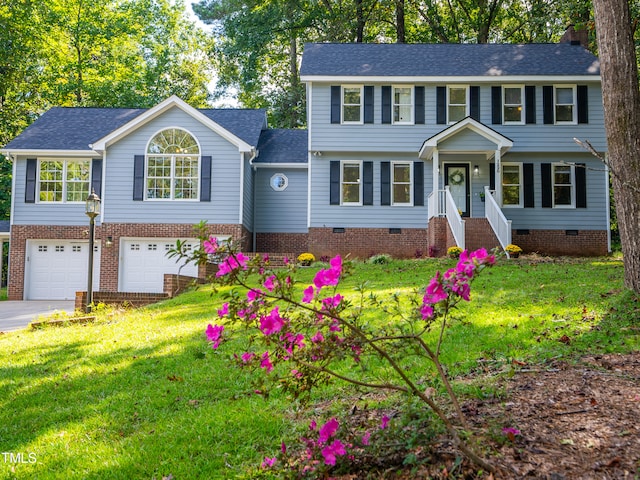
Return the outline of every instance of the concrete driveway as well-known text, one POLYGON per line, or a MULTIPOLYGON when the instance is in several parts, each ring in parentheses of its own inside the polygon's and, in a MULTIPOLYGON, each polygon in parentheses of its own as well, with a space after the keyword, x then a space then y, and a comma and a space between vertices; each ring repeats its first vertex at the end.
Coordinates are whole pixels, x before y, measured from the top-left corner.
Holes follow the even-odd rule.
POLYGON ((5 332, 20 329, 26 327, 39 316, 45 316, 56 311, 64 311, 71 314, 74 310, 74 301, 0 301, 0 330, 5 332))

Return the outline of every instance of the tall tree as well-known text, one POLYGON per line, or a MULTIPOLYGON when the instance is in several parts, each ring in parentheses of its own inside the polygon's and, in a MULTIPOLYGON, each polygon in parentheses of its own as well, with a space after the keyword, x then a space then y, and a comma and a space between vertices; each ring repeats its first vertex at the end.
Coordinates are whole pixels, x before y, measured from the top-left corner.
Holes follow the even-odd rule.
POLYGON ((628 1, 623 0, 594 0, 596 31, 601 66, 604 112, 608 146, 608 162, 611 168, 618 223, 625 267, 625 285, 640 295, 640 96, 634 39, 628 1))

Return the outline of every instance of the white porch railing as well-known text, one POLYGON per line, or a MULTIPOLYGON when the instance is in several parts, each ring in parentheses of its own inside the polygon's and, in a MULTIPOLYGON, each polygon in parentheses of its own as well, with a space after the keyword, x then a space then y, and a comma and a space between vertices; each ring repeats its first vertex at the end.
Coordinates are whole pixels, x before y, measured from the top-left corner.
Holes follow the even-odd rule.
POLYGON ((433 217, 445 217, 445 190, 437 190, 431 192, 428 197, 428 214, 430 220, 433 217))
POLYGON ((457 245, 464 250, 465 248, 465 223, 460 214, 457 206, 451 194, 448 185, 445 188, 445 214, 457 245))
MULTIPOLYGON (((511 243, 512 234, 511 225, 511 220, 507 220, 495 199, 493 195, 493 191, 489 190, 489 187, 485 186, 485 216, 489 222, 503 250, 511 243)), ((507 253, 505 249, 506 256, 509 257, 508 251, 507 253)))

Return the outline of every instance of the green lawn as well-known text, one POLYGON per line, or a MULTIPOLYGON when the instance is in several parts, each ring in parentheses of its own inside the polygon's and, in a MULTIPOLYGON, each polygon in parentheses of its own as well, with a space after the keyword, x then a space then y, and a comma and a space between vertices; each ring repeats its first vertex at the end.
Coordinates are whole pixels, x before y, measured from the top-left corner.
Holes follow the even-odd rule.
MULTIPOLYGON (((13 453, 13 461, 6 455, 0 457, 0 478, 39 479, 77 478, 90 479, 159 479, 171 475, 176 479, 210 479, 255 478, 262 458, 276 454, 281 441, 290 441, 307 426, 303 408, 276 391, 267 400, 253 393, 251 373, 235 369, 229 361, 236 349, 232 340, 215 352, 208 347, 203 331, 220 305, 219 297, 206 287, 152 307, 111 316, 101 315, 95 324, 13 332, 0 336, 0 451, 13 453)), ((480 365, 511 369, 512 361, 537 363, 553 357, 571 357, 587 351, 622 352, 640 348, 638 299, 622 288, 623 267, 619 258, 539 263, 523 258, 516 261, 501 261, 496 267, 486 270, 472 287, 472 303, 462 305, 445 341, 443 360, 453 375, 469 374, 480 365), (566 334, 570 344, 558 341, 566 334)), ((365 278, 380 296, 425 285, 437 270, 453 266, 453 260, 406 260, 383 265, 356 264, 355 275, 345 281, 342 293, 352 291, 365 278)), ((315 395, 316 400, 347 398, 352 390, 339 384, 315 395)), ((305 269, 300 275, 309 283, 316 269, 305 269)))

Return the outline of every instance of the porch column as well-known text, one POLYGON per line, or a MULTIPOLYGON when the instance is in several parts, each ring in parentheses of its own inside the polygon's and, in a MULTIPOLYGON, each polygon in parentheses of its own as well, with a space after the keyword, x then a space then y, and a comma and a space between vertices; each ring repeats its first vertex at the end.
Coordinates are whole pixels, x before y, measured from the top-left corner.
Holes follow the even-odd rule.
POLYGON ((439 169, 439 152, 437 148, 433 152, 432 163, 433 161, 432 167, 433 175, 432 173, 433 179, 433 190, 434 194, 438 195, 439 185, 439 177, 438 173, 439 169))
POLYGON ((499 206, 503 205, 502 204, 502 190, 501 167, 501 152, 499 148, 495 150, 495 193, 494 197, 499 206))

